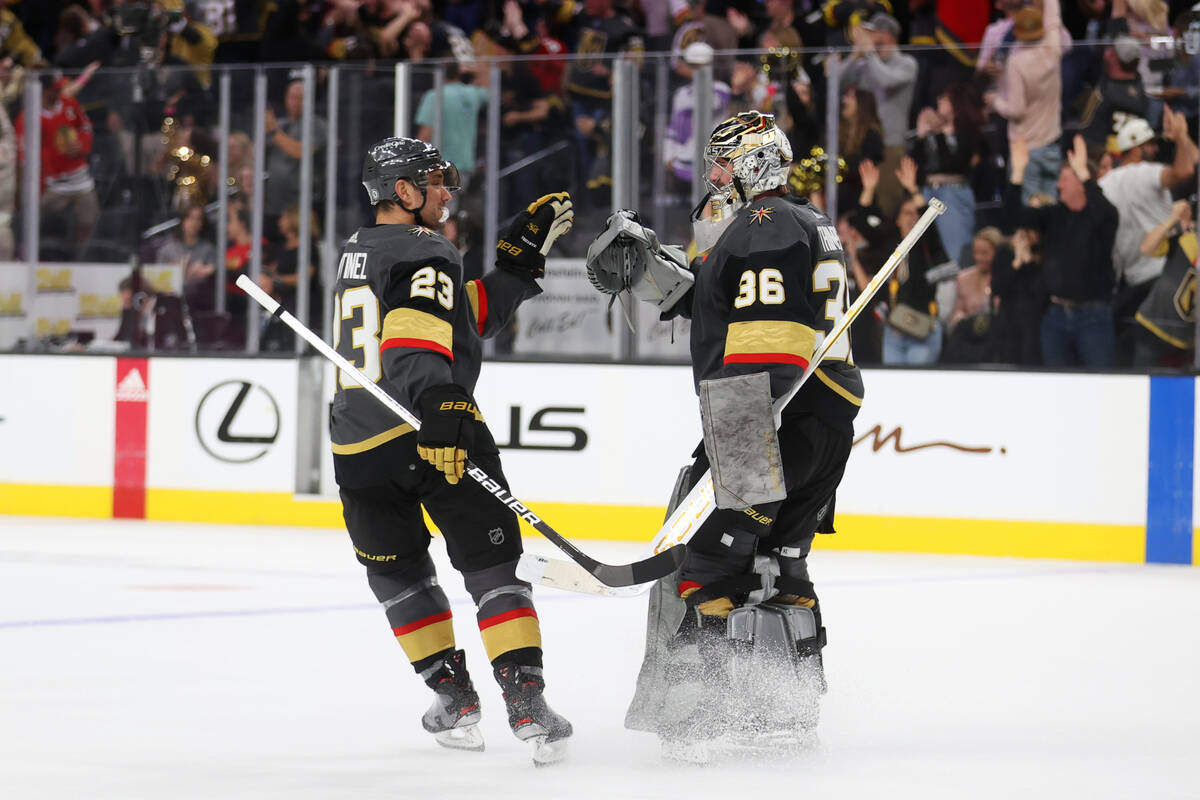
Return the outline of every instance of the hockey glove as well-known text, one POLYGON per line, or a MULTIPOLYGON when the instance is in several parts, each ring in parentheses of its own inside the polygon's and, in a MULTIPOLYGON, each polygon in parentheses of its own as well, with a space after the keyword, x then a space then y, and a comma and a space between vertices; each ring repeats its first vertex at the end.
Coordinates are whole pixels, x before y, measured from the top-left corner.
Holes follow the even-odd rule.
POLYGON ((517 216, 507 232, 497 243, 497 266, 515 274, 526 274, 538 279, 544 275, 545 258, 556 239, 570 230, 573 220, 572 202, 567 192, 559 192, 542 196, 517 216))
POLYGON ((446 480, 451 484, 457 484, 463 475, 468 451, 473 446, 474 422, 477 413, 475 403, 463 388, 453 383, 428 388, 422 393, 417 402, 421 418, 421 426, 417 434, 418 455, 444 474, 446 480))

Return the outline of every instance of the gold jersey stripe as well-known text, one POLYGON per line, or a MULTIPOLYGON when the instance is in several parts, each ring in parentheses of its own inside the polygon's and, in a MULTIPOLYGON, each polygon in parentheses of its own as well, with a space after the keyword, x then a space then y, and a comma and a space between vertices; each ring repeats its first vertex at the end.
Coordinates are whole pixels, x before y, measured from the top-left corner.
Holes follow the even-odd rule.
POLYGON ((1194 264, 1196 263, 1200 245, 1195 232, 1189 232, 1179 237, 1179 243, 1188 260, 1194 264))
POLYGON ((425 626, 412 632, 397 634, 396 637, 410 662, 416 662, 442 651, 455 648, 455 641, 452 622, 449 618, 425 626))
POLYGON ((771 353, 784 353, 798 356, 806 361, 810 359, 815 349, 816 331, 812 328, 793 321, 764 320, 731 323, 728 327, 725 348, 725 358, 746 354, 771 353))
POLYGON ((527 647, 541 647, 540 625, 536 616, 520 616, 481 630, 481 635, 489 661, 507 652, 527 647))
POLYGON ((815 372, 816 377, 825 385, 848 402, 857 407, 861 407, 862 403, 862 398, 857 396, 839 384, 825 373, 823 369, 817 369, 815 372))
POLYGON ((448 352, 453 352, 453 333, 451 323, 426 312, 410 308, 399 308, 391 311, 386 315, 383 326, 381 340, 385 342, 392 339, 414 339, 432 342, 442 347, 448 352))
POLYGON ((404 423, 360 442, 345 444, 331 443, 331 449, 334 454, 343 455, 351 455, 367 451, 415 430, 410 424, 404 423))
POLYGON ((1138 311, 1135 315, 1135 320, 1143 326, 1151 333, 1174 347, 1185 350, 1190 348, 1192 345, 1169 334, 1138 311))

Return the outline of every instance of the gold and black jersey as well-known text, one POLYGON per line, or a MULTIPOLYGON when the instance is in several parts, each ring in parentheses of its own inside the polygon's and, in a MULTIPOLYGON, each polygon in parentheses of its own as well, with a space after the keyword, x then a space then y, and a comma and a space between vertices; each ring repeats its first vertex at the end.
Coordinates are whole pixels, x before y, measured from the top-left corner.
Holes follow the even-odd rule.
POLYGON ((234 42, 257 41, 261 39, 269 17, 277 8, 276 0, 195 0, 195 17, 221 42, 234 42))
MULTIPOLYGON (((691 350, 695 385, 704 380, 765 371, 770 374, 773 397, 784 395, 808 366, 813 354, 847 309, 847 283, 843 252, 833 223, 807 201, 778 196, 762 196, 741 210, 721 236, 699 268, 692 304, 691 350)), ((849 337, 844 337, 834 344, 818 369, 792 401, 784 414, 812 413, 835 425, 849 425, 861 405, 864 390, 859 370, 854 364, 849 337)))
POLYGON ((1195 302, 1196 298, 1198 241, 1195 232, 1188 232, 1163 243, 1166 259, 1162 274, 1156 279, 1150 292, 1136 313, 1136 320, 1151 333, 1168 344, 1181 350, 1190 350, 1194 347, 1195 327, 1195 302))
MULTIPOLYGON (((480 370, 483 338, 497 334, 508 322, 520 302, 541 292, 534 279, 496 270, 477 280, 464 282, 460 254, 446 238, 423 226, 394 224, 362 227, 350 238, 339 261, 334 291, 334 348, 414 414, 422 391, 432 386, 454 383, 473 393, 480 370)), ((333 453, 344 456, 366 452, 412 431, 411 427, 367 393, 350 373, 341 372, 338 376, 330 422, 333 453)), ((479 435, 490 437, 481 423, 479 435)))
POLYGON ((579 24, 578 39, 574 51, 577 56, 569 68, 567 83, 568 94, 579 100, 611 100, 612 95, 610 75, 613 67, 613 56, 619 53, 629 53, 639 57, 644 48, 640 29, 625 14, 619 13, 609 18, 582 17, 579 24), (597 65, 602 65, 604 69, 596 70, 597 65))

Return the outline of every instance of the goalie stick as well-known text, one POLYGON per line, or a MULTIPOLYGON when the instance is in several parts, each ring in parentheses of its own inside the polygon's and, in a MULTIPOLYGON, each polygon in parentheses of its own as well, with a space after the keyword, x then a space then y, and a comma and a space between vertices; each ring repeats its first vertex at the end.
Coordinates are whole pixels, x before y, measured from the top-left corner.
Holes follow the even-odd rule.
MULTIPOLYGON (((820 365, 836 340, 846 332, 880 288, 887 282, 915 244, 946 207, 940 200, 932 199, 924 213, 842 317, 814 353, 801 376, 786 393, 775 400, 773 406, 776 429, 781 425, 783 410, 820 365)), ((712 475, 709 470, 674 510, 649 544, 649 554, 660 554, 686 544, 716 507, 712 475)), ((516 574, 524 580, 569 591, 610 596, 630 597, 642 593, 647 586, 624 586, 617 588, 590 580, 574 565, 564 561, 531 554, 522 554, 516 574)))
MULTIPOLYGON (((570 557, 589 579, 609 587, 625 587, 651 582, 674 571, 682 561, 684 554, 683 546, 668 546, 657 550, 650 556, 630 564, 613 565, 600 562, 586 555, 468 458, 464 472, 499 501, 570 557)), ((326 358, 354 379, 376 399, 415 429, 421 428, 420 420, 290 313, 245 275, 240 275, 235 283, 267 311, 287 325, 326 358)))

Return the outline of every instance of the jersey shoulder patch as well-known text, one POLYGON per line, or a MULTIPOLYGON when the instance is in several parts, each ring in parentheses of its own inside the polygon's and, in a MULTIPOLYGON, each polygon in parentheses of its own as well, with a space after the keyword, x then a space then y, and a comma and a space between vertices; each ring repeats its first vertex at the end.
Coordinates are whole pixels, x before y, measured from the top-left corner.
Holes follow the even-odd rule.
POLYGON ((759 199, 740 212, 720 241, 719 248, 734 257, 745 256, 751 253, 787 250, 799 242, 809 244, 810 236, 795 205, 780 197, 759 199))

